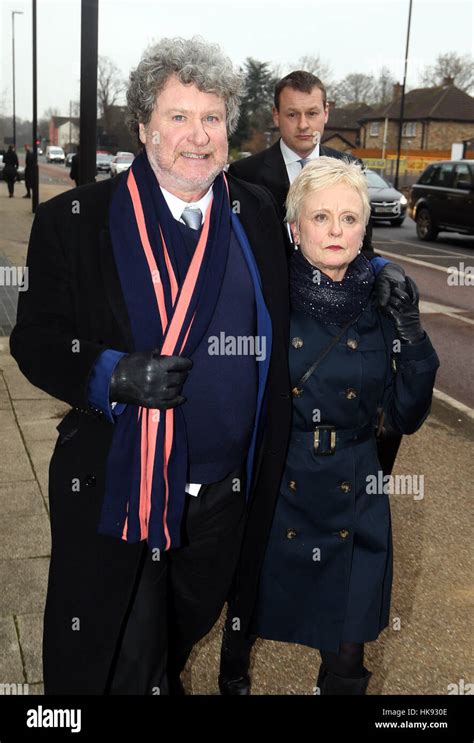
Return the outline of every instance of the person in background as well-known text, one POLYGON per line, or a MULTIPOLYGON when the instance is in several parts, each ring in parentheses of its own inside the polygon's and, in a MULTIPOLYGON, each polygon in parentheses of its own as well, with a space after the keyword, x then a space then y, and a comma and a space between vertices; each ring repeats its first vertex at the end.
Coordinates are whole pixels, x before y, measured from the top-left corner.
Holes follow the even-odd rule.
MULTIPOLYGON (((275 87, 272 114, 274 125, 279 128, 280 138, 269 148, 252 156, 231 163, 228 171, 243 180, 265 186, 272 194, 276 202, 281 222, 285 220, 285 201, 291 184, 306 164, 322 156, 362 162, 350 154, 322 145, 322 139, 329 116, 329 110, 326 87, 318 77, 307 71, 297 70, 290 73, 277 82, 275 87)), ((371 241, 372 232, 370 221, 364 236, 363 249, 369 259, 374 256, 371 241)), ((292 246, 288 243, 289 253, 292 246)), ((288 234, 285 228, 286 238, 288 234)))
POLYGON ((14 145, 9 145, 8 149, 3 158, 4 167, 3 172, 3 177, 6 182, 8 187, 9 197, 11 199, 14 195, 14 187, 17 176, 17 173, 19 165, 18 157, 13 146, 14 145))
POLYGON ((31 198, 31 189, 33 188, 34 168, 34 153, 30 149, 29 145, 25 143, 24 147, 25 151, 25 181, 26 193, 23 198, 31 198))
POLYGON ((72 159, 71 162, 70 174, 70 178, 75 182, 76 187, 79 186, 79 157, 80 147, 78 144, 76 153, 72 159))

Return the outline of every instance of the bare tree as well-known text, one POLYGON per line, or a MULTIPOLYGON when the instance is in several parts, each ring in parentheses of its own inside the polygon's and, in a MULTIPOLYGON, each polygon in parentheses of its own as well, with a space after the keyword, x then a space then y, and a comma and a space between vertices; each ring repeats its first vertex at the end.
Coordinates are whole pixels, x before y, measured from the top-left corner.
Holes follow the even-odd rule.
POLYGON ((314 55, 306 54, 299 58, 297 65, 294 69, 298 69, 310 72, 319 78, 325 85, 327 87, 331 85, 333 77, 330 65, 321 59, 320 55, 314 55))
POLYGON ((344 79, 334 86, 334 90, 335 96, 338 106, 341 106, 353 103, 370 103, 374 102, 374 91, 376 82, 373 76, 360 73, 350 73, 344 79))
POLYGON ((374 104, 382 106, 387 104, 392 100, 393 92, 393 85, 397 82, 390 71, 388 67, 382 67, 380 70, 375 82, 374 96, 372 101, 374 104))
POLYGON ((48 121, 54 116, 59 116, 61 115, 58 107, 50 107, 46 109, 45 109, 43 113, 43 118, 48 120, 48 121))
POLYGON ((439 54, 433 65, 426 66, 420 76, 420 82, 422 86, 430 87, 442 85, 445 77, 450 77, 454 79, 454 85, 468 93, 474 90, 474 61, 471 55, 466 54, 462 56, 454 52, 449 52, 444 54, 439 54))
POLYGON ((98 91, 97 89, 99 114, 103 119, 105 128, 109 129, 109 111, 112 106, 116 104, 120 97, 125 85, 122 75, 118 67, 109 57, 103 56, 99 56, 98 65, 98 91))

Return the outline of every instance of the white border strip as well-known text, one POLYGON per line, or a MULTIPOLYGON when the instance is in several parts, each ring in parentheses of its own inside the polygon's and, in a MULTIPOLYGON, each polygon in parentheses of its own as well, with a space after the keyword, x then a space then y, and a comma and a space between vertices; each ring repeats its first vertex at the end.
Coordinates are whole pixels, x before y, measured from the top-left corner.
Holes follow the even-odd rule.
POLYGON ((474 420, 474 409, 469 407, 468 406, 436 388, 434 388, 433 393, 433 397, 443 402, 461 412, 470 418, 474 420))
MULTIPOLYGON (((402 254, 396 254, 382 250, 377 251, 382 255, 397 259, 397 261, 405 261, 417 265, 427 267, 446 273, 448 273, 448 268, 441 266, 425 261, 418 260, 414 258, 407 257, 402 254)), ((465 272, 458 269, 456 269, 456 273, 464 278, 465 278, 465 272)))

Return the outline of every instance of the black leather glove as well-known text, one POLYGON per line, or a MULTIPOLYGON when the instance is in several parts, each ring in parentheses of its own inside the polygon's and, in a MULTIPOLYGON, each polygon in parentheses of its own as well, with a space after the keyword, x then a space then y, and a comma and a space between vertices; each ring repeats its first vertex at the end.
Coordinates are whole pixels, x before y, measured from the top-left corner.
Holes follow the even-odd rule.
POLYGON ((390 298, 392 285, 397 284, 404 285, 405 281, 405 271, 401 266, 395 263, 388 263, 380 270, 376 277, 374 288, 375 295, 378 303, 381 308, 386 306, 390 298))
POLYGON ((384 310, 386 314, 390 316, 395 323, 397 334, 402 343, 412 344, 420 342, 426 336, 420 322, 420 314, 418 306, 419 294, 416 284, 410 277, 406 277, 404 283, 392 284, 392 288, 388 302, 384 310))
POLYGON ((184 402, 186 398, 180 395, 184 383, 193 364, 191 360, 183 357, 160 355, 158 351, 133 353, 123 357, 116 366, 111 379, 109 397, 112 402, 128 403, 144 407, 163 410, 176 407, 184 402))

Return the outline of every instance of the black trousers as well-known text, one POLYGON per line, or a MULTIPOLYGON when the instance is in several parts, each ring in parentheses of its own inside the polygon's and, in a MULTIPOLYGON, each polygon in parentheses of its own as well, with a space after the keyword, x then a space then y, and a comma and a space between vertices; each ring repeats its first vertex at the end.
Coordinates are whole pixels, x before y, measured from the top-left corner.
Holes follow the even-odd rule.
POLYGON ((5 179, 7 183, 9 195, 11 196, 14 194, 15 178, 15 177, 12 178, 8 177, 10 178, 5 178, 5 179))
POLYGON ((187 495, 183 526, 183 545, 177 549, 161 553, 156 561, 149 549, 145 550, 135 588, 110 676, 108 694, 149 695, 170 693, 186 663, 193 646, 208 633, 218 619, 228 595, 239 556, 246 510, 245 493, 245 476, 240 469, 217 483, 202 486, 198 496, 187 495))

